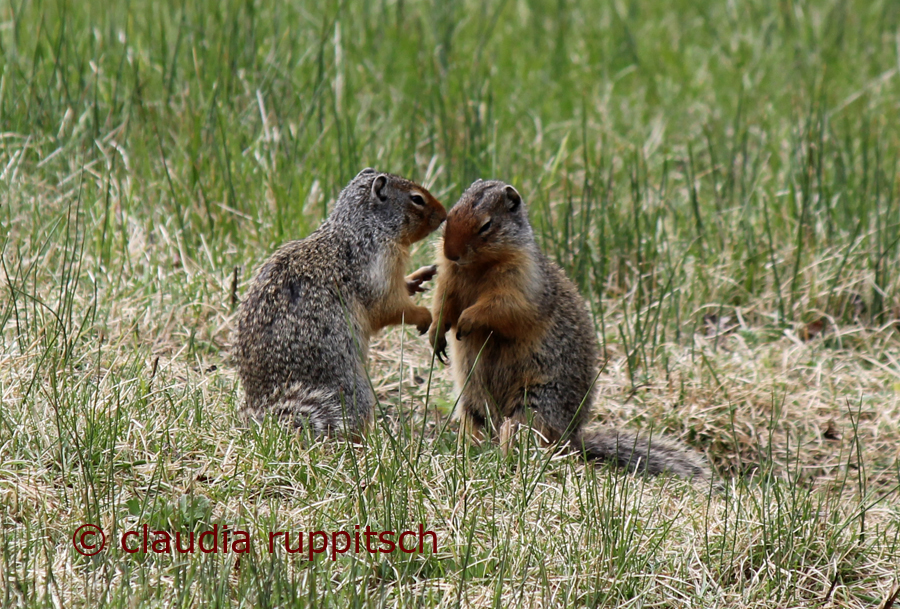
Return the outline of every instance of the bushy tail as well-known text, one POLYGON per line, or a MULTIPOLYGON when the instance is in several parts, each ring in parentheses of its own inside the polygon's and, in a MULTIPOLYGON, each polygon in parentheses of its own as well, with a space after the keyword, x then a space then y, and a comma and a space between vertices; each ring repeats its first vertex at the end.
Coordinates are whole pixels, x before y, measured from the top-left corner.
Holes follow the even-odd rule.
POLYGON ((296 383, 290 389, 263 401, 252 404, 246 401, 241 411, 245 418, 261 421, 269 414, 299 430, 310 429, 313 435, 329 435, 342 432, 344 427, 340 398, 336 392, 319 388, 311 388, 301 383, 296 383))
POLYGON ((658 437, 639 436, 628 432, 603 428, 597 424, 584 427, 572 441, 577 450, 583 449, 588 458, 612 463, 619 467, 630 471, 658 475, 664 473, 671 473, 685 478, 708 479, 710 475, 705 459, 700 455, 673 441, 658 437))

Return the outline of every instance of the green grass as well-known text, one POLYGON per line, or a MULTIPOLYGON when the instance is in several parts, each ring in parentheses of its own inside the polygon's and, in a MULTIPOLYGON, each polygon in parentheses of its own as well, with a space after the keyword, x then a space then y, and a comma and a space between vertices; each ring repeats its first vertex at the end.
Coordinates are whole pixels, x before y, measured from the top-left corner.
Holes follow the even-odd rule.
MULTIPOLYGON (((313 2, 132 2, 0 0, 0 600, 9 606, 519 606, 890 607, 900 585, 900 4, 889 0, 596 1, 576 0, 313 2), (274 423, 245 430, 234 415, 241 391, 227 353, 235 306, 257 267, 276 246, 315 229, 342 186, 367 165, 422 181, 449 206, 475 177, 504 179, 522 191, 544 251, 560 262, 588 298, 607 365, 599 380, 598 416, 610 424, 678 437, 707 454, 725 482, 721 494, 676 480, 632 478, 524 443, 506 460, 495 445, 462 450, 447 416, 455 399, 447 369, 432 363, 424 341, 408 329, 390 329, 373 342, 369 369, 382 407, 365 446, 305 441, 274 423), (97 522, 112 536, 144 523, 171 531, 202 531, 215 524, 247 528, 255 537, 250 555, 129 555, 109 549, 89 559, 74 553, 71 534, 84 522, 97 522), (267 552, 264 532, 415 528, 420 522, 438 533, 438 553, 352 555, 312 561, 267 552)), ((413 252, 416 264, 433 259, 433 237, 413 252)))

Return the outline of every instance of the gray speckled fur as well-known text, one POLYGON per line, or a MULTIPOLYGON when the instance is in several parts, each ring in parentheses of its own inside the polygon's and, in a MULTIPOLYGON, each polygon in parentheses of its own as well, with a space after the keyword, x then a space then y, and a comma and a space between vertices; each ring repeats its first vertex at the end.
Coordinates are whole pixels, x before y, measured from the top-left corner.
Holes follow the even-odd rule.
POLYGON ((284 244, 263 264, 240 307, 234 353, 245 394, 242 410, 247 415, 258 418, 269 412, 300 427, 309 427, 315 435, 363 431, 372 415, 375 400, 365 369, 370 335, 379 328, 372 328, 369 311, 378 309, 392 295, 385 275, 393 272, 392 264, 406 264, 406 249, 398 245, 398 237, 409 228, 410 219, 400 204, 385 204, 372 194, 373 182, 378 175, 387 175, 395 192, 412 182, 370 169, 361 171, 341 192, 333 212, 319 228, 306 238, 284 244))

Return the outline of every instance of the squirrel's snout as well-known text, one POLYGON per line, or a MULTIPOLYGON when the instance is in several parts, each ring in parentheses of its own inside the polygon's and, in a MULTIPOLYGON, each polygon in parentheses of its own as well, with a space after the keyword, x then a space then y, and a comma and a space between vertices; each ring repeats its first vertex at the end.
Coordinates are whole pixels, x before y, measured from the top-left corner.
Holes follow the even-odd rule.
POLYGON ((443 252, 446 259, 453 262, 459 262, 461 258, 467 255, 469 247, 468 225, 457 216, 451 213, 448 218, 445 226, 444 233, 443 252))
POLYGON ((446 259, 452 262, 459 262, 466 249, 465 244, 457 242, 455 239, 448 239, 445 237, 443 252, 446 259))

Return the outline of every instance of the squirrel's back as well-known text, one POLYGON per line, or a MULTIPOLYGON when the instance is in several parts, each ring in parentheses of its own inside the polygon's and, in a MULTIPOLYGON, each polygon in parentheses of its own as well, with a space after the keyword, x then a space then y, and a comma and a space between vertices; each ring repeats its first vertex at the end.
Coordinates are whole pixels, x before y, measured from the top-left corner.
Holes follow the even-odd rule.
POLYGON ((339 264, 341 243, 314 232, 309 238, 284 244, 261 267, 240 308, 235 355, 245 394, 245 408, 264 415, 265 409, 282 400, 293 384, 300 381, 306 386, 330 386, 343 375, 335 372, 353 370, 357 358, 353 352, 367 349, 368 334, 361 326, 362 315, 344 313, 347 306, 359 306, 349 289, 342 296, 339 286, 352 286, 355 266, 352 255, 343 268, 339 264), (354 346, 354 334, 360 342, 354 346))
POLYGON ((374 398, 364 369, 370 336, 382 327, 402 321, 427 328, 430 318, 429 310, 412 304, 404 271, 409 259, 408 246, 436 229, 446 215, 442 205, 424 188, 404 178, 365 169, 342 191, 333 213, 316 231, 304 239, 283 244, 261 267, 240 307, 234 353, 245 394, 244 413, 259 417, 269 412, 303 426, 309 425, 315 433, 363 429, 372 412, 374 398))

